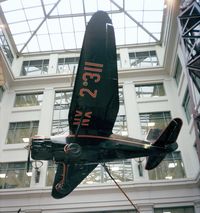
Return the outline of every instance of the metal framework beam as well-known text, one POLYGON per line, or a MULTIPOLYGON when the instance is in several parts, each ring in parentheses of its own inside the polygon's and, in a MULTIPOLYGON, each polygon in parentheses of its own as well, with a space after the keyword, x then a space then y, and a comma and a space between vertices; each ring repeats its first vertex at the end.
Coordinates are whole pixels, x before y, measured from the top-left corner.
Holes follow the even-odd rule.
POLYGON ((192 108, 192 112, 194 120, 195 133, 196 139, 195 144, 196 146, 199 159, 200 161, 200 119, 199 121, 200 115, 200 102, 195 104, 196 96, 193 92, 195 86, 197 90, 200 95, 200 6, 197 2, 193 2, 193 4, 189 5, 178 17, 178 21, 180 32, 182 39, 182 43, 184 47, 187 57, 187 69, 186 74, 188 81, 188 86, 191 103, 192 108))
POLYGON ((117 7, 118 7, 120 11, 121 11, 133 21, 143 30, 151 37, 157 42, 159 42, 159 40, 150 32, 142 25, 128 13, 124 8, 117 4, 114 0, 110 0, 111 4, 112 3, 117 7))
POLYGON ((40 28, 43 24, 49 17, 50 15, 60 2, 62 0, 58 0, 54 5, 51 10, 50 10, 48 14, 46 14, 46 15, 42 21, 38 26, 36 29, 29 38, 19 52, 19 53, 23 53, 22 52, 26 46, 27 46, 30 41, 40 28))

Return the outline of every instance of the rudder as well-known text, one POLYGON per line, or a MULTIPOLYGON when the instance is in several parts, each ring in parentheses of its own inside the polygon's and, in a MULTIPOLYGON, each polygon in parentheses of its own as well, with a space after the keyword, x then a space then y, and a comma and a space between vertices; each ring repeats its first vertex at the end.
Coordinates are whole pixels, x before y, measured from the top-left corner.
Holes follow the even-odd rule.
POLYGON ((169 124, 163 131, 158 138, 152 145, 164 148, 168 148, 165 150, 168 152, 164 153, 161 153, 157 155, 153 155, 148 157, 147 159, 147 163, 146 164, 145 169, 149 170, 153 169, 159 165, 161 161, 165 158, 166 154, 171 152, 177 149, 178 148, 178 144, 176 142, 177 139, 182 126, 182 120, 179 118, 174 118, 169 124))

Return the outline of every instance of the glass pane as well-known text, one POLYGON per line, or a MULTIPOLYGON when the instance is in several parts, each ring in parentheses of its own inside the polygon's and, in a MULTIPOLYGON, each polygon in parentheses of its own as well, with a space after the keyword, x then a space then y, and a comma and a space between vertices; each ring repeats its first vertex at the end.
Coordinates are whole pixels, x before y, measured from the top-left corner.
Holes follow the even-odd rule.
POLYGON ((155 169, 148 171, 149 175, 149 179, 154 180, 165 179, 172 180, 170 179, 184 178, 186 177, 184 168, 180 152, 173 152, 175 153, 168 154, 165 158, 155 169))
POLYGON ((171 119, 171 117, 170 112, 153 112, 149 113, 140 113, 140 121, 142 132, 143 135, 147 135, 150 129, 163 129, 167 126, 171 119))
MULTIPOLYGON (((128 161, 124 161, 108 163, 107 165, 113 178, 118 182, 125 182, 132 181, 133 179, 133 173, 131 161, 127 160, 128 161)), ((105 170, 104 172, 104 182, 112 182, 112 181, 107 172, 105 170)))
POLYGON ((180 79, 182 71, 182 68, 179 57, 177 57, 176 67, 175 74, 175 75, 174 77, 178 86, 180 79))
POLYGON ((22 67, 21 75, 36 75, 47 74, 48 72, 48 70, 49 60, 35 60, 33 61, 24 61, 22 67))
POLYGON ((79 57, 75 57, 73 58, 60 58, 58 61, 57 69, 57 73, 66 73, 71 74, 76 72, 78 67, 79 59, 79 57))
POLYGON ((86 178, 82 181, 82 184, 90 184, 101 183, 102 181, 102 168, 99 164, 86 178))
POLYGON ((165 92, 164 88, 163 83, 156 83, 154 84, 141 85, 137 85, 135 86, 136 92, 136 94, 138 98, 143 98, 156 97, 165 96, 165 92))
POLYGON ((38 126, 39 122, 38 121, 34 121, 32 122, 22 122, 10 123, 10 124, 7 136, 7 144, 23 143, 25 142, 24 140, 25 138, 29 138, 34 135, 37 135, 38 130, 38 126))
MULTIPOLYGON (((4 163, 0 164, 1 167, 0 172, 0 188, 7 188, 5 189, 14 188, 18 188, 29 187, 30 185, 31 176, 28 176, 26 173, 26 163, 24 162, 18 162, 16 163, 4 163)), ((30 169, 32 169, 31 165, 30 164, 30 169)))
POLYGON ((195 213, 194 208, 193 206, 189 206, 185 207, 176 207, 164 208, 160 208, 154 209, 154 212, 157 213, 195 213))
POLYGON ((55 93, 54 108, 53 116, 52 129, 52 134, 54 135, 68 132, 69 131, 68 122, 68 114, 70 103, 71 103, 72 91, 59 91, 55 93))
POLYGON ((133 52, 129 53, 130 62, 130 66, 133 68, 136 67, 134 68, 146 67, 150 67, 157 66, 159 64, 158 59, 156 53, 156 51, 146 51, 144 52, 133 52))
POLYGON ((14 106, 16 107, 20 107, 35 106, 41 105, 43 97, 43 94, 41 93, 35 93, 33 94, 17 94, 16 97, 14 106))

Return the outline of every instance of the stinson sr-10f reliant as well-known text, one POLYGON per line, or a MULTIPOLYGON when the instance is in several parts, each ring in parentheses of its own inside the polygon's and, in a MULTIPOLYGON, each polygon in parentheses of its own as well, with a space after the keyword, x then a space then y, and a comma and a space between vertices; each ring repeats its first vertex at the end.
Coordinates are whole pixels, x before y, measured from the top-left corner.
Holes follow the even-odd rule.
POLYGON ((114 135, 112 131, 119 108, 118 79, 117 62, 115 38, 112 22, 106 12, 98 11, 93 15, 86 28, 84 39, 77 72, 74 87, 68 118, 70 131, 69 135, 62 135, 49 137, 40 137, 36 136, 31 139, 29 149, 32 159, 37 160, 53 160, 58 164, 52 190, 52 196, 58 199, 64 197, 74 190, 82 181, 86 177, 96 168, 98 164, 132 158, 147 157, 146 170, 154 169, 164 158, 167 154, 176 150, 178 146, 176 141, 182 125, 181 119, 177 118, 173 119, 154 142, 145 141, 132 138, 114 135))

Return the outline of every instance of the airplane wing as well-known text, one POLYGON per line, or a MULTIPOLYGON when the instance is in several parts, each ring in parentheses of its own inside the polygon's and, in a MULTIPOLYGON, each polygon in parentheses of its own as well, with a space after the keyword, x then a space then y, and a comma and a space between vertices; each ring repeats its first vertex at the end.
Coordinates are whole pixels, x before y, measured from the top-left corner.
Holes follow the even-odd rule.
POLYGON ((95 169, 98 164, 81 165, 79 164, 71 164, 67 165, 63 163, 59 163, 57 169, 53 185, 52 191, 52 195, 54 198, 59 199, 64 197, 74 190, 82 181, 85 177, 86 177, 95 169))
POLYGON ((118 85, 117 61, 114 31, 111 20, 107 14, 102 11, 97 11, 92 17, 87 26, 84 39, 75 82, 72 99, 70 107, 68 120, 69 120, 70 133, 75 135, 80 134, 108 136, 112 134, 112 131, 119 108, 118 85))

